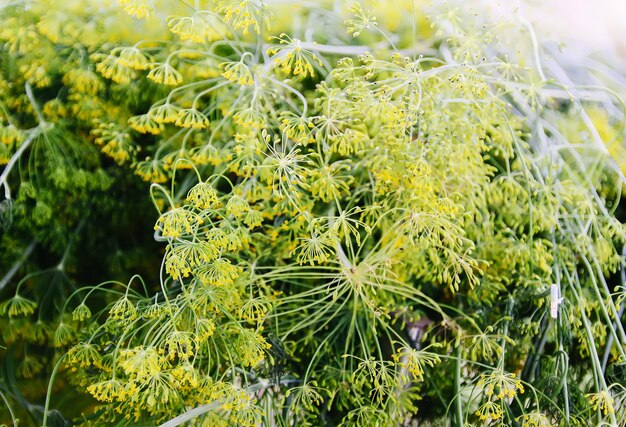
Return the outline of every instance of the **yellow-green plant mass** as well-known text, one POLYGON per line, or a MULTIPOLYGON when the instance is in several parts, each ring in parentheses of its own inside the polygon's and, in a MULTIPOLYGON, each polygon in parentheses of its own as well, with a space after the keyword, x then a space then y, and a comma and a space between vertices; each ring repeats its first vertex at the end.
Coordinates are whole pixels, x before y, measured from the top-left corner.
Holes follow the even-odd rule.
POLYGON ((423 1, 105 0, 16 0, 0 4, 0 185, 3 196, 0 206, 0 425, 31 426, 198 426, 621 425, 626 418, 626 335, 624 331, 624 206, 621 201, 625 153, 623 79, 599 58, 577 64, 540 39, 525 19, 493 19, 479 2, 435 5, 423 1))

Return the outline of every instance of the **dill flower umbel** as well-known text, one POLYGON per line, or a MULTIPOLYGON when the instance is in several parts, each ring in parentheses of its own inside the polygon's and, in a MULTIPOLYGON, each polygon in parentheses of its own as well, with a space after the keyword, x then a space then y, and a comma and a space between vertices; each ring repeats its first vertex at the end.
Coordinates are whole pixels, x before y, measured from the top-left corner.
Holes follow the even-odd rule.
POLYGON ((500 404, 497 403, 490 400, 488 400, 479 407, 475 414, 479 417, 481 421, 489 423, 489 422, 496 421, 502 418, 503 414, 503 410, 500 404))
POLYGON ((172 123, 176 122, 178 118, 181 108, 175 105, 168 102, 166 102, 160 105, 151 107, 147 114, 151 118, 156 122, 161 124, 172 123))
POLYGON ((179 253, 172 251, 170 251, 167 256, 167 259, 165 263, 165 268, 167 273, 175 280, 179 280, 183 278, 189 277, 192 271, 191 267, 189 263, 186 258, 179 253))
POLYGON ((334 254, 334 241, 330 236, 313 231, 309 237, 299 238, 300 244, 293 250, 298 252, 297 258, 298 264, 308 263, 313 266, 316 263, 321 264, 327 262, 334 254))
POLYGON ((193 268, 212 261, 219 257, 220 253, 220 248, 208 242, 200 241, 193 242, 185 241, 181 241, 170 247, 166 257, 165 267, 167 272, 171 275, 174 280, 180 280, 181 277, 188 277, 192 272, 193 268))
POLYGON ((162 358, 156 348, 149 346, 148 347, 140 346, 135 348, 122 351, 119 358, 120 367, 124 370, 125 374, 134 379, 149 377, 161 371, 162 367, 164 364, 162 358))
POLYGON ((191 162, 189 150, 184 146, 179 149, 170 152, 162 158, 163 165, 166 170, 172 169, 181 170, 186 170, 193 169, 193 163, 191 162))
POLYGON ((240 251, 240 250, 249 248, 251 239, 250 233, 248 229, 243 227, 232 230, 227 236, 227 248, 229 251, 236 252, 240 251))
POLYGON ((246 302, 240 307, 239 312, 241 318, 251 324, 261 325, 265 319, 268 312, 272 305, 265 298, 256 297, 251 299, 246 302))
POLYGON ((270 348, 270 345, 268 344, 260 333, 243 327, 237 337, 235 345, 238 351, 238 356, 241 360, 241 363, 245 366, 256 366, 264 359, 265 351, 270 348))
POLYGON ((368 10, 364 10, 360 3, 354 2, 349 9, 353 16, 345 21, 347 32, 356 38, 364 31, 368 30, 377 26, 377 18, 368 10))
POLYGON ((83 321, 88 319, 91 318, 91 311, 87 305, 83 302, 80 304, 73 310, 72 315, 73 320, 78 321, 83 321))
POLYGON ((42 362, 36 357, 26 354, 17 369, 17 374, 23 378, 28 379, 32 378, 42 371, 44 366, 42 362))
POLYGON ((182 81, 182 74, 178 71, 168 62, 157 64, 151 64, 151 70, 146 77, 157 83, 174 86, 179 85, 182 81))
POLYGON ((61 347, 65 346, 74 341, 75 337, 75 331, 73 327, 68 323, 61 320, 54 332, 53 339, 53 343, 55 347, 61 347))
POLYGON ((148 157, 143 161, 138 162, 136 166, 135 174, 141 177, 145 181, 157 183, 163 183, 167 181, 168 177, 163 162, 159 160, 148 157))
POLYGON ((196 226, 202 224, 203 220, 196 215, 182 208, 175 208, 161 215, 154 228, 156 230, 160 230, 164 237, 176 238, 186 234, 190 234, 192 231, 192 226, 196 226))
POLYGON ((267 2, 263 0, 219 0, 216 11, 224 15, 224 20, 231 23, 235 30, 240 29, 247 35, 251 26, 258 35, 261 31, 261 26, 264 22, 269 27, 269 19, 271 15, 269 15, 267 2))
POLYGON ((34 324, 30 331, 33 342, 38 343, 43 343, 50 338, 53 334, 52 328, 46 323, 39 318, 34 324))
POLYGON ((118 54, 120 63, 125 66, 137 70, 146 70, 150 68, 151 58, 144 54, 141 50, 134 46, 129 47, 125 47, 120 50, 118 54))
POLYGON ((614 398, 605 390, 599 391, 601 392, 587 394, 586 397, 588 399, 594 410, 602 412, 605 416, 610 415, 615 413, 614 398))
POLYGON ((229 244, 229 235, 223 229, 219 228, 211 228, 206 232, 205 236, 206 240, 216 251, 220 251, 226 248, 229 244))
POLYGON ((550 420, 547 416, 539 412, 533 412, 526 414, 515 419, 519 422, 521 419, 522 427, 550 427, 553 425, 550 420))
POLYGON ((280 43, 280 46, 273 47, 268 49, 267 53, 272 56, 273 61, 277 65, 287 74, 292 74, 295 76, 300 76, 304 78, 308 76, 315 76, 314 65, 318 67, 322 67, 323 63, 317 55, 310 50, 304 48, 300 39, 293 39, 284 33, 277 37, 273 37, 280 43))
POLYGON ((126 295, 115 302, 115 303, 109 310, 109 315, 111 319, 120 320, 122 321, 133 320, 137 317, 137 310, 135 306, 126 295))
POLYGON ((216 324, 212 319, 204 318, 200 318, 196 320, 195 329, 195 340, 198 344, 203 342, 210 338, 214 333, 216 329, 216 324))
POLYGON ((75 372, 80 368, 84 368, 92 366, 100 366, 101 362, 101 356, 99 352, 99 348, 96 344, 86 343, 78 343, 69 350, 67 354, 67 359, 65 363, 69 366, 72 371, 75 372))
POLYGON ((250 209, 248 202, 243 198, 234 194, 228 201, 226 205, 226 210, 229 214, 234 216, 236 218, 243 218, 250 209))
POLYGON ((47 67, 43 64, 33 63, 28 65, 23 65, 19 67, 20 72, 22 73, 26 80, 33 84, 35 87, 42 88, 48 87, 52 82, 51 78, 48 72, 47 67))
POLYGON ((198 371, 194 367, 192 363, 188 362, 183 362, 171 371, 173 377, 177 380, 178 384, 178 390, 184 392, 190 392, 195 391, 200 383, 198 371))
POLYGON ((524 393, 524 388, 520 380, 516 378, 515 374, 511 373, 506 373, 500 369, 496 369, 489 374, 482 374, 477 386, 483 386, 486 396, 501 399, 510 399, 515 397, 518 393, 524 393))
POLYGON ((107 402, 112 402, 115 400, 120 400, 124 398, 124 386, 122 382, 113 378, 108 380, 102 381, 91 385, 87 387, 87 391, 96 399, 100 401, 107 402))
POLYGON ((203 265, 195 269, 194 273, 198 278, 202 284, 206 285, 221 286, 226 286, 233 283, 236 278, 239 277, 240 269, 238 266, 232 264, 230 260, 225 258, 217 258, 217 259, 209 263, 203 265))
POLYGON ((349 166, 340 162, 336 162, 329 165, 325 164, 311 171, 312 183, 310 189, 312 194, 317 197, 326 202, 333 201, 349 191, 349 184, 352 178, 348 175, 343 173, 349 169, 349 166))
POLYGON ((164 129, 163 124, 158 122, 153 117, 148 114, 143 114, 141 115, 133 116, 128 119, 128 125, 133 129, 138 132, 143 133, 148 133, 153 135, 157 135, 161 133, 164 129))
POLYGON ((125 12, 139 19, 143 19, 153 13, 154 7, 152 0, 116 0, 123 7, 125 12))
POLYGON ((219 67, 222 71, 221 75, 226 79, 232 82, 243 86, 248 85, 254 85, 254 79, 250 70, 247 65, 243 61, 243 57, 240 61, 232 62, 224 62, 219 64, 219 67))
POLYGON ((196 42, 200 42, 204 41, 205 31, 205 27, 196 19, 195 15, 191 17, 185 16, 173 16, 168 18, 168 25, 172 33, 179 35, 182 40, 190 39, 196 42))
POLYGON ((251 229, 261 226, 263 222, 263 213, 259 211, 254 209, 250 209, 246 214, 243 220, 244 224, 248 226, 251 229))
POLYGON ((423 381, 424 369, 427 366, 432 367, 441 361, 437 354, 421 350, 418 350, 406 347, 402 347, 391 357, 401 366, 408 370, 415 379, 419 381, 423 381))
POLYGON ((237 124, 244 128, 246 128, 258 130, 264 128, 266 125, 266 121, 265 116, 260 109, 259 106, 250 105, 249 107, 241 109, 233 115, 233 121, 237 124))
POLYGON ((227 28, 222 20, 215 14, 209 11, 205 10, 198 12, 191 16, 174 16, 168 17, 168 26, 171 32, 178 35, 183 40, 189 40, 200 43, 207 41, 213 41, 224 37, 227 33, 227 28))
POLYGON ((166 353, 169 359, 180 358, 178 359, 187 360, 194 355, 195 348, 195 338, 192 333, 185 331, 180 331, 174 330, 167 337, 164 344, 166 349, 166 353))
POLYGON ((315 141, 313 134, 314 125, 312 119, 297 115, 291 112, 281 112, 280 128, 288 138, 304 145, 310 144, 315 141))
POLYGON ((135 78, 135 71, 131 68, 125 65, 123 61, 116 55, 112 54, 105 55, 101 54, 97 54, 93 57, 99 60, 96 64, 96 70, 104 77, 120 84, 127 84, 131 82, 131 80, 135 78))
POLYGON ((71 68, 63 77, 63 82, 76 91, 87 94, 94 95, 100 92, 104 87, 104 85, 100 78, 91 70, 80 68, 71 68))
POLYGON ((14 297, 0 304, 0 315, 7 315, 10 317, 22 316, 26 316, 30 315, 34 313, 37 307, 37 303, 29 299, 25 298, 16 293, 14 297))
POLYGON ((198 110, 194 108, 188 108, 179 110, 175 124, 180 127, 198 129, 206 129, 209 125, 209 120, 203 113, 198 110))
POLYGON ((102 145, 101 151, 114 159, 119 164, 125 163, 137 149, 131 137, 126 128, 123 128, 115 123, 100 123, 97 128, 92 130, 91 133, 97 136, 94 141, 97 145, 102 145))
POLYGON ((215 189, 207 182, 199 182, 188 192, 186 200, 194 205, 197 209, 208 209, 215 203, 219 201, 217 193, 215 189))
POLYGON ((1 143, 7 146, 10 146, 14 144, 17 144, 23 140, 23 135, 21 131, 11 124, 5 125, 0 124, 0 143, 1 143))

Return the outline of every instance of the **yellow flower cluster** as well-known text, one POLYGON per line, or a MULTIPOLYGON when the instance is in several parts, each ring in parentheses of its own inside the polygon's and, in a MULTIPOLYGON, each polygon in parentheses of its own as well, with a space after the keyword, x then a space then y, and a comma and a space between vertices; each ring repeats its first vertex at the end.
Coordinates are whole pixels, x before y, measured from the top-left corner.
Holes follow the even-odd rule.
POLYGON ((126 62, 122 60, 119 56, 112 52, 108 54, 96 54, 92 55, 92 59, 96 61, 96 69, 102 76, 119 84, 127 84, 137 77, 134 69, 128 66, 126 62))
POLYGON ((252 367, 256 366, 264 359, 265 351, 271 347, 259 332, 244 328, 243 327, 237 337, 237 341, 235 343, 235 347, 237 351, 237 355, 243 366, 248 366, 252 367))
POLYGON ((201 218, 197 215, 183 208, 178 207, 169 211, 160 216, 154 228, 156 230, 160 230, 162 235, 169 238, 177 238, 192 233, 192 228, 196 228, 204 222, 201 218))
POLYGON ((230 260, 225 258, 218 258, 212 262, 203 265, 196 269, 195 273, 202 284, 214 286, 226 286, 234 283, 234 280, 238 278, 240 273, 240 268, 237 266, 232 264, 230 260))
POLYGON ((168 25, 171 32, 179 36, 183 40, 190 40, 199 43, 221 39, 227 36, 228 30, 220 18, 210 11, 200 11, 191 16, 174 16, 168 17, 168 25))
POLYGON ((90 385, 87 389, 93 396, 96 399, 103 402, 112 402, 115 400, 119 400, 123 399, 126 395, 123 384, 119 381, 115 379, 112 379, 103 381, 90 385))
POLYGON ((10 317, 24 316, 28 316, 34 313, 37 307, 37 303, 18 294, 15 294, 12 298, 5 301, 0 305, 0 315, 7 315, 10 317))
POLYGON ((73 312, 72 311, 72 316, 73 320, 78 321, 83 321, 89 319, 92 315, 91 311, 87 305, 83 302, 75 308, 73 312))
POLYGON ((89 95, 96 95, 104 89, 104 85, 100 78, 91 70, 80 68, 71 68, 63 77, 63 83, 74 90, 89 95))
POLYGON ((505 372, 500 369, 496 369, 491 374, 482 374, 478 384, 479 387, 483 387, 485 395, 489 397, 494 397, 500 399, 512 399, 519 393, 524 393, 524 388, 520 380, 516 378, 515 374, 505 372))
POLYGON ((613 398, 607 390, 603 390, 599 392, 587 394, 586 397, 589 401, 590 405, 592 405, 593 409, 597 411, 601 411, 605 416, 610 415, 615 413, 615 403, 613 398))
POLYGON ((314 142, 314 138, 312 130, 314 125, 310 118, 299 116, 291 112, 283 112, 281 114, 280 129, 287 137, 301 144, 306 145, 314 142))
POLYGON ((19 145, 19 143, 23 140, 23 136, 22 132, 13 125, 11 124, 5 126, 0 124, 0 143, 7 146, 15 145, 19 145))
POLYGON ((17 374, 21 377, 27 379, 31 379, 42 371, 44 367, 43 363, 35 357, 27 354, 22 361, 18 367, 17 374))
POLYGON ((267 313, 268 313, 271 307, 270 302, 263 299, 259 297, 255 297, 247 301, 240 307, 238 311, 240 318, 246 321, 251 324, 255 324, 259 327, 262 328, 261 324, 265 321, 267 313))
POLYGON ((486 423, 490 423, 498 420, 502 418, 504 412, 500 404, 492 401, 488 400, 479 407, 475 414, 479 417, 480 420, 486 423))
POLYGON ((154 10, 154 6, 151 0, 117 0, 120 5, 123 6, 125 12, 139 19, 142 19, 150 15, 154 10))
POLYGON ((93 129, 91 133, 96 136, 94 142, 98 145, 102 146, 101 151, 115 160, 118 164, 122 164, 128 161, 137 149, 132 140, 130 135, 127 130, 114 123, 100 123, 97 128, 93 129))
POLYGON ((150 68, 150 65, 153 59, 135 46, 131 46, 129 47, 125 47, 114 50, 117 54, 118 58, 118 62, 123 66, 131 68, 135 70, 146 70, 150 68))
POLYGON ((277 37, 273 37, 281 44, 279 46, 268 48, 267 53, 272 56, 273 61, 277 65, 287 74, 291 74, 305 78, 308 76, 315 76, 314 66, 323 67, 323 63, 317 55, 312 50, 304 48, 300 39, 293 39, 284 33, 277 37))
POLYGON ((204 343, 214 334, 217 327, 215 323, 212 319, 202 318, 196 319, 195 332, 195 338, 196 344, 200 344, 204 343))
POLYGON ((137 163, 135 171, 135 174, 139 176, 144 180, 149 182, 158 183, 163 183, 167 181, 168 177, 165 171, 164 165, 161 161, 147 157, 145 160, 137 163))
POLYGON ((270 16, 266 1, 262 0, 220 0, 215 10, 224 15, 224 19, 232 25, 235 30, 240 29, 247 35, 251 26, 257 34, 261 34, 261 27, 264 23, 268 27, 270 16))
POLYGON ((174 330, 166 338, 164 344, 165 353, 170 360, 177 358, 185 361, 194 355, 195 348, 194 343, 195 339, 191 332, 174 330))
POLYGON ((521 420, 522 427, 551 427, 553 424, 547 416, 539 412, 531 412, 515 419, 519 422, 521 420))
POLYGON ((185 241, 180 241, 170 247, 166 257, 166 271, 171 275, 173 279, 178 280, 182 277, 188 277, 192 273, 192 269, 213 261, 218 258, 223 246, 204 241, 193 242, 185 241))
POLYGON ((248 85, 254 85, 254 79, 252 74, 248 66, 244 63, 242 58, 242 60, 234 62, 224 62, 219 64, 219 67, 222 72, 221 76, 230 81, 238 84, 243 86, 248 85))
POLYGON ((179 85, 183 79, 182 74, 173 67, 168 61, 158 64, 151 64, 151 69, 147 76, 150 79, 156 83, 173 86, 179 85))
POLYGON ((192 204, 195 207, 199 209, 208 209, 214 205, 212 204, 218 203, 219 199, 216 190, 209 183, 205 182, 201 182, 197 184, 188 192, 186 200, 192 204))
POLYGON ((441 361, 437 354, 428 352, 423 350, 418 350, 407 347, 402 347, 397 350, 397 353, 392 356, 395 362, 399 364, 403 368, 407 369, 414 378, 419 381, 423 381, 424 369, 427 366, 432 367, 441 361))
POLYGON ((166 102, 160 105, 152 107, 147 114, 151 118, 156 122, 160 124, 173 123, 177 121, 181 109, 177 105, 166 102))
POLYGON ((74 373, 80 368, 88 368, 92 366, 102 368, 102 363, 99 346, 91 343, 79 343, 70 349, 67 354, 67 359, 66 363, 74 373))
POLYGON ((32 62, 33 63, 21 65, 19 68, 25 79, 39 88, 44 88, 50 86, 52 82, 52 80, 45 65, 41 63, 32 62))
POLYGON ((158 122, 148 114, 139 115, 133 116, 128 119, 128 124, 131 128, 140 133, 148 133, 153 135, 157 135, 161 133, 164 129, 163 124, 158 122))
POLYGON ((311 174, 312 183, 310 189, 313 196, 318 197, 325 202, 333 201, 338 199, 349 191, 352 178, 344 172, 349 171, 349 166, 340 162, 335 162, 330 165, 322 165, 318 168, 313 170, 311 174))
POLYGON ((111 319, 123 321, 131 321, 137 318, 137 310, 134 304, 130 300, 126 295, 124 297, 115 302, 115 303, 109 310, 109 315, 111 319))
POLYGON ((177 118, 175 122, 176 126, 185 128, 202 129, 206 129, 209 125, 209 119, 201 112, 194 108, 187 108, 179 110, 177 118))
POLYGON ((238 110, 233 116, 233 122, 243 128, 243 131, 247 131, 252 130, 252 131, 259 130, 266 127, 266 116, 263 114, 262 109, 257 106, 249 105, 251 106, 238 110))
POLYGON ((355 38, 359 36, 362 32, 373 28, 378 25, 376 17, 368 10, 364 10, 360 3, 356 2, 351 5, 350 9, 349 9, 353 16, 345 21, 345 24, 348 32, 355 38))
POLYGON ((71 324, 67 322, 62 319, 57 327, 54 332, 53 337, 53 346, 58 348, 63 347, 75 341, 75 328, 71 324))

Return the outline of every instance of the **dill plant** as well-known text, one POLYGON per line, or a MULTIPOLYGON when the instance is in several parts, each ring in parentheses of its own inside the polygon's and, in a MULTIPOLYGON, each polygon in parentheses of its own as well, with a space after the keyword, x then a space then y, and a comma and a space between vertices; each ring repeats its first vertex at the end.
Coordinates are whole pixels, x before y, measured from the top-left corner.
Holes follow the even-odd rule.
POLYGON ((4 163, 2 261, 7 272, 1 283, 5 367, 0 392, 7 407, 7 421, 54 425, 70 418, 89 425, 332 425, 395 426, 421 422, 436 425, 618 425, 626 416, 625 362, 622 195, 623 112, 618 80, 607 79, 601 62, 562 67, 559 54, 540 42, 527 21, 493 22, 449 4, 436 8, 413 2, 317 2, 288 5, 260 0, 173 2, 122 0, 99 5, 77 2, 60 9, 45 1, 20 1, 0 8, 7 25, 0 31, 3 91, 0 162, 4 163), (80 396, 78 408, 65 403, 62 396, 80 396), (106 256, 100 266, 89 250, 106 256))

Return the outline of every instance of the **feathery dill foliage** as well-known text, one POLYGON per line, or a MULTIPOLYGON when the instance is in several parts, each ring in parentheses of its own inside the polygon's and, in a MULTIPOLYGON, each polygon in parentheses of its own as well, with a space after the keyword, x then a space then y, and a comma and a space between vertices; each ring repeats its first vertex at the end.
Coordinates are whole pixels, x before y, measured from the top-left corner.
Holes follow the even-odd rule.
POLYGON ((466 425, 616 425, 626 417, 626 335, 624 331, 623 224, 623 109, 617 82, 608 81, 605 64, 590 62, 574 69, 560 67, 560 54, 537 42, 533 29, 522 20, 492 21, 450 4, 437 9, 415 1, 307 2, 283 5, 261 0, 174 2, 154 0, 123 0, 103 2, 24 0, 1 7, 0 52, 0 150, 3 234, 0 239, 2 341, 1 422, 53 426, 68 420, 89 425, 303 425, 399 426, 420 423, 466 425))

